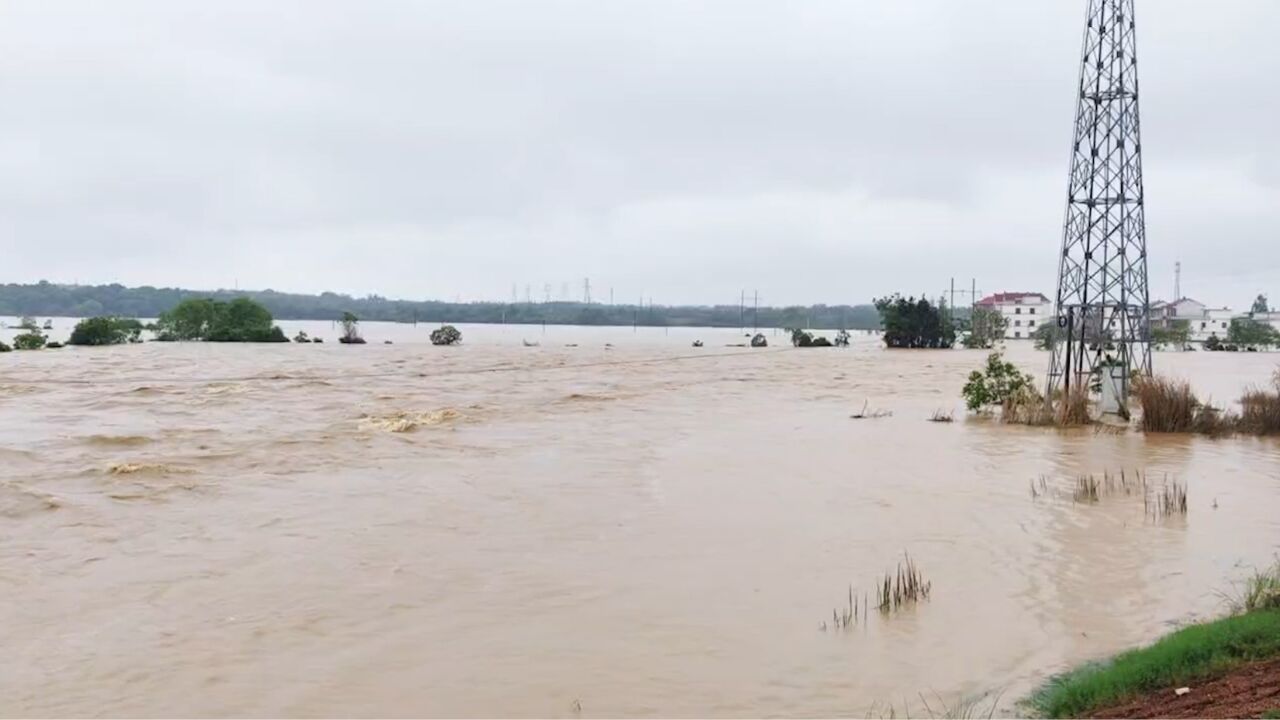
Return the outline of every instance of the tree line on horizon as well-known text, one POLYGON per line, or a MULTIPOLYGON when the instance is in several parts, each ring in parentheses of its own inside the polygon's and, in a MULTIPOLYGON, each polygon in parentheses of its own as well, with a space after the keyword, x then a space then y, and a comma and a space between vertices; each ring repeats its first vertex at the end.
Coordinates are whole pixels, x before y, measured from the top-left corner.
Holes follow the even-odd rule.
POLYGON ((350 311, 366 321, 537 324, 732 327, 785 327, 869 330, 880 329, 880 315, 872 304, 803 306, 742 308, 738 305, 702 305, 646 306, 569 302, 531 303, 414 301, 394 300, 375 295, 360 298, 332 292, 315 294, 230 290, 201 291, 177 288, 127 287, 120 285, 64 285, 43 281, 33 284, 0 284, 0 315, 80 317, 112 316, 154 319, 188 299, 208 299, 226 303, 244 296, 264 306, 277 320, 337 320, 350 311))

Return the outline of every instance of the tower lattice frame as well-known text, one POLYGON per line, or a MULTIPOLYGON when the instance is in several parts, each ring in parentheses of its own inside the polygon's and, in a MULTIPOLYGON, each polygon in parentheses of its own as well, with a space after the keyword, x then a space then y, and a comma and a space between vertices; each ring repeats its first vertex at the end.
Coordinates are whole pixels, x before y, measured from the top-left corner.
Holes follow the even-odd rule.
POLYGON ((1090 0, 1084 40, 1070 175, 1056 299, 1057 321, 1066 336, 1055 344, 1048 376, 1047 398, 1053 398, 1059 388, 1068 393, 1075 387, 1090 387, 1106 367, 1121 367, 1119 399, 1123 407, 1134 372, 1151 375, 1150 326, 1144 195, 1142 171, 1134 0, 1090 0))

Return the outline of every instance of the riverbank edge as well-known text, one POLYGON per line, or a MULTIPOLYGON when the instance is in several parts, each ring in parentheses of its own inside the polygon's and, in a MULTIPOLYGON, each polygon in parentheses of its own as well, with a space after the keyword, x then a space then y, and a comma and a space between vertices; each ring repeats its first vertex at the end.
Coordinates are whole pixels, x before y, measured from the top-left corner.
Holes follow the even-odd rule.
MULTIPOLYGON (((1089 663, 1050 679, 1024 701, 1026 707, 1040 717, 1053 718, 1142 716, 1141 707, 1163 708, 1178 687, 1191 687, 1194 694, 1194 684, 1220 680, 1261 662, 1280 660, 1280 609, 1267 609, 1243 613, 1185 627, 1161 638, 1151 645, 1123 652, 1107 660, 1089 663), (1127 712, 1117 714, 1122 705, 1127 712)), ((1219 703, 1221 714, 1215 713, 1215 705, 1197 705, 1195 717, 1234 717, 1231 702, 1219 703)), ((1280 709, 1279 696, 1272 709, 1280 709)))

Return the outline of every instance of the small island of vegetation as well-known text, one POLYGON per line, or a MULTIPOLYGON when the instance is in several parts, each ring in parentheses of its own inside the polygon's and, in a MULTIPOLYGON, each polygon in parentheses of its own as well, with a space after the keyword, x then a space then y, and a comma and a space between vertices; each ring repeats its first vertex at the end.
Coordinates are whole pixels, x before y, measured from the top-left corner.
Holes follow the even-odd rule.
POLYGON ((172 309, 161 314, 155 325, 156 341, 187 341, 194 340, 214 342, 289 342, 278 326, 274 325, 272 315, 262 306, 248 298, 240 297, 227 302, 205 298, 184 300, 172 309))

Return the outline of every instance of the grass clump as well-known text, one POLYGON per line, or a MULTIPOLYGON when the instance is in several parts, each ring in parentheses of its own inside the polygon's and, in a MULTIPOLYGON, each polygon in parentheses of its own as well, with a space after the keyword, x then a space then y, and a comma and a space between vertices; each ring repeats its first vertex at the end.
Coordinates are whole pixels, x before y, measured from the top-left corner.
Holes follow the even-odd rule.
POLYGON ((884 613, 888 613, 929 598, 932 585, 931 581, 926 580, 909 556, 904 553, 904 561, 899 563, 894 573, 886 573, 877 590, 877 609, 884 613))
POLYGON ((1167 636, 1148 647, 1123 653, 1109 661, 1085 666, 1054 679, 1030 698, 1030 706, 1040 714, 1052 718, 1081 716, 1102 708, 1123 702, 1141 694, 1199 681, 1218 675, 1238 666, 1280 655, 1280 610, 1262 610, 1189 627, 1167 636))
POLYGON ((1277 371, 1276 391, 1257 389, 1246 392, 1241 399, 1241 413, 1237 421, 1239 427, 1242 431, 1257 435, 1269 435, 1280 434, 1280 371, 1277 371))
POLYGON ((1153 377, 1139 381, 1134 384, 1135 393, 1142 408, 1141 427, 1144 432, 1161 432, 1168 433, 1191 432, 1195 426, 1197 413, 1201 406, 1187 381, 1178 381, 1163 377, 1153 377))
POLYGON ((1275 611, 1280 611, 1280 560, 1270 568, 1262 571, 1256 571, 1254 575, 1246 580, 1243 592, 1236 604, 1236 612, 1275 611))

